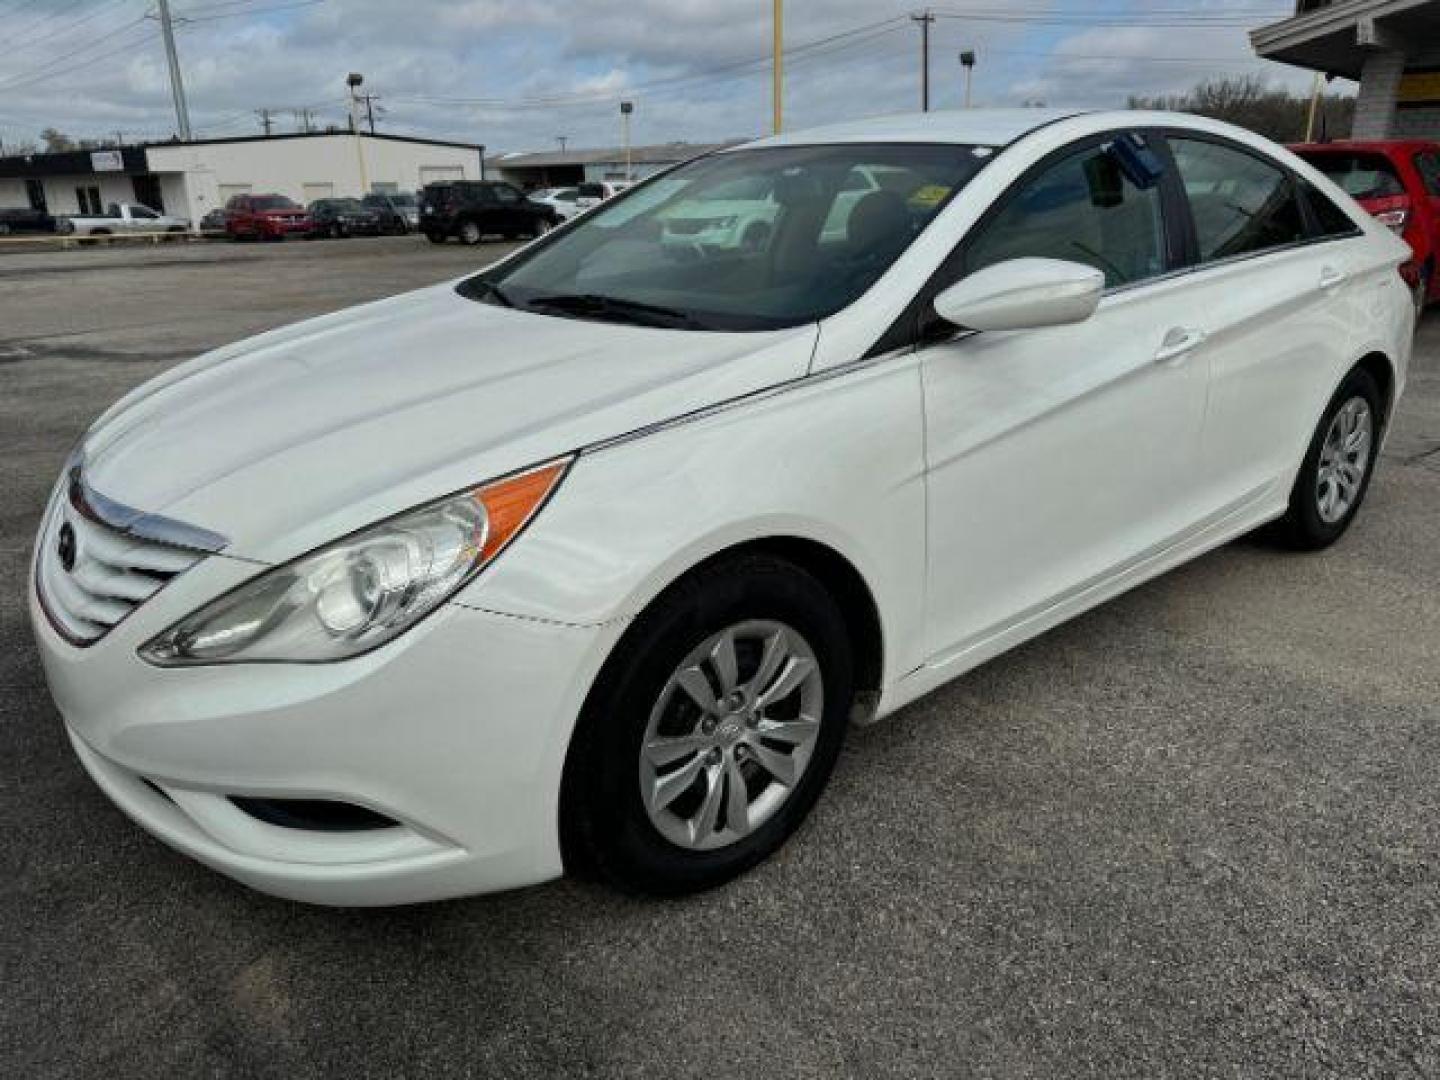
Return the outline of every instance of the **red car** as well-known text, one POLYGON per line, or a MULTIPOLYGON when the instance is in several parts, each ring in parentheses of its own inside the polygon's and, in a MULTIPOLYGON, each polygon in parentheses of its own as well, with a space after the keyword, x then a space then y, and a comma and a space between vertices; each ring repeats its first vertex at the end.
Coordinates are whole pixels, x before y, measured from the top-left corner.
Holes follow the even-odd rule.
POLYGON ((233 196, 227 203, 225 209, 225 230, 233 239, 282 239, 290 235, 306 235, 312 230, 312 222, 306 210, 288 197, 277 194, 244 194, 233 196))
POLYGON ((1408 242, 1415 254, 1417 307, 1440 299, 1440 142, 1416 141, 1348 141, 1292 146, 1293 151, 1327 175, 1367 210, 1408 242))

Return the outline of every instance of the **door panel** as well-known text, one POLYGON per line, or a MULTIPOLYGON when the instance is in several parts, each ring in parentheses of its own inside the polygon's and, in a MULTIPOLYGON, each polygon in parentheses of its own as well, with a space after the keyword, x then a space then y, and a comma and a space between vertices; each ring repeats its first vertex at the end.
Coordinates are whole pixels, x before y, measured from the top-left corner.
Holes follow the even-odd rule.
POLYGON ((1229 142, 1174 136, 1169 141, 1179 175, 1193 209, 1198 252, 1204 265, 1188 276, 1192 303, 1203 321, 1212 375, 1209 410, 1195 483, 1205 486, 1209 506, 1220 507, 1267 488, 1277 504, 1288 498, 1288 483, 1349 352, 1355 326, 1363 325, 1347 240, 1312 241, 1293 179, 1277 166, 1229 142))
POLYGON ((937 659, 963 650, 1196 525, 1202 510, 1187 482, 1194 469, 1206 399, 1207 363, 1204 346, 1158 361, 1169 329, 1182 328, 1193 313, 1180 281, 1168 281, 1109 296, 1089 321, 1074 326, 975 335, 925 350, 923 367, 929 462, 929 609, 927 638, 937 659))
POLYGON ((1109 136, 1086 140, 1047 159, 1019 180, 965 240, 959 253, 961 273, 1014 258, 1041 257, 1081 262, 1103 271, 1110 290, 1091 319, 1068 326, 969 335, 923 350, 928 463, 928 643, 936 663, 969 649, 1196 527, 1202 511, 1190 484, 1202 431, 1208 379, 1207 355, 1184 279, 1163 276, 1179 262, 1178 190, 1145 136, 1109 136))

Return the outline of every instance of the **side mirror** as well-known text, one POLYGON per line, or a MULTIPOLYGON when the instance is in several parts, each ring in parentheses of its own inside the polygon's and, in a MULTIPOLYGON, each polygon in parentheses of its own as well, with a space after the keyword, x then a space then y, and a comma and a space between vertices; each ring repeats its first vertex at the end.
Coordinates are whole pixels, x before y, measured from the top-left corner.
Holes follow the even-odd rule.
POLYGON ((1106 285, 1103 272, 1080 263, 1042 258, 1018 258, 982 268, 942 291, 934 300, 935 312, 943 319, 958 326, 981 331, 1020 330, 1083 322, 1095 312, 1106 285))

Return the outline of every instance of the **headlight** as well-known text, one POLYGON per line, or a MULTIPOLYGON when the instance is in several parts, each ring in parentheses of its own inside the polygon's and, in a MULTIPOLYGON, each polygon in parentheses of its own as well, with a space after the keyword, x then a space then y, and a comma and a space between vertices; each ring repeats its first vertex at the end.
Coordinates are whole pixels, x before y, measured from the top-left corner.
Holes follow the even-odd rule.
POLYGON ((542 505, 569 466, 566 458, 437 501, 382 522, 260 575, 185 618, 140 648, 142 659, 163 666, 259 661, 313 662, 338 660, 364 653, 395 638, 440 606, 504 549, 542 505))

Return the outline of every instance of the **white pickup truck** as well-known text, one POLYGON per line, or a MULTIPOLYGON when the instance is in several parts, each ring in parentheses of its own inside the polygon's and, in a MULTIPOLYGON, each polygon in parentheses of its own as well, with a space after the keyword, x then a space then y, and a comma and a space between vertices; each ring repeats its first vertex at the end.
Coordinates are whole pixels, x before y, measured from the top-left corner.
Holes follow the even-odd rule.
POLYGON ((191 228, 188 220, 166 216, 142 205, 126 203, 110 203, 103 215, 67 215, 60 220, 57 231, 68 235, 97 237, 113 235, 156 234, 174 235, 177 239, 191 228))

